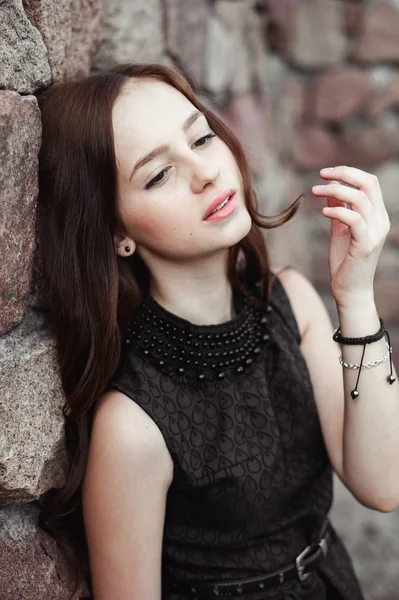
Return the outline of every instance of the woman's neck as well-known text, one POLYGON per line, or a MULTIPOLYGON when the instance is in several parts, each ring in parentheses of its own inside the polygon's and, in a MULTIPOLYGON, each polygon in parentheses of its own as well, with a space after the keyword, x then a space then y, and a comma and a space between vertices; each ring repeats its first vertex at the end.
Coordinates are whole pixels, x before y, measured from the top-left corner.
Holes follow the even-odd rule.
POLYGON ((231 286, 227 285, 206 289, 202 286, 191 286, 184 282, 180 289, 177 287, 169 294, 152 290, 151 295, 162 307, 181 318, 186 320, 195 325, 214 325, 223 323, 231 320, 235 315, 233 303, 233 296, 231 286))

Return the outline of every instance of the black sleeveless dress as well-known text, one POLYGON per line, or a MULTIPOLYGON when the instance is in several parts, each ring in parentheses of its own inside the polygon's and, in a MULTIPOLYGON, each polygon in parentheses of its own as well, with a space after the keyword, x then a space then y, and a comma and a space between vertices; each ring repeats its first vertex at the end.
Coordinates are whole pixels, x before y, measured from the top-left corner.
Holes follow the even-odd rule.
MULTIPOLYGON (((307 365, 299 347, 300 335, 288 297, 279 279, 275 276, 267 304, 261 308, 238 292, 233 293, 237 317, 220 325, 196 326, 164 309, 150 296, 145 299, 129 330, 121 367, 110 387, 120 390, 146 411, 159 427, 174 462, 174 476, 167 498, 162 557, 163 583, 162 600, 185 600, 193 596, 170 591, 171 581, 226 581, 260 575, 291 564, 309 542, 315 541, 332 503, 332 473, 322 436, 307 365)), ((363 600, 350 558, 330 525, 331 543, 325 562, 304 582, 289 582, 269 590, 232 597, 252 599, 363 600)))

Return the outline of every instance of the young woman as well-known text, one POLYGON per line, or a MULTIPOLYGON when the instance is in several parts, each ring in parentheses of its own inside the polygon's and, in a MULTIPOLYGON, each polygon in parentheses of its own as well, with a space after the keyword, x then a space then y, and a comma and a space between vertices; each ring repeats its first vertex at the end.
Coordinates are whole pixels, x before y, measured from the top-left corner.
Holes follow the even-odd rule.
POLYGON ((43 141, 40 159, 41 251, 49 301, 58 341, 63 382, 67 398, 65 410, 70 469, 66 486, 59 492, 54 512, 72 511, 81 502, 89 554, 92 589, 94 600, 175 600, 222 597, 255 599, 360 600, 362 595, 346 551, 327 519, 332 500, 332 468, 361 503, 380 511, 391 511, 399 505, 399 394, 386 337, 374 304, 373 277, 390 224, 376 177, 357 169, 340 166, 320 172, 328 185, 312 188, 315 195, 329 199, 323 214, 331 220, 330 272, 332 292, 337 305, 340 327, 335 336, 323 302, 308 280, 293 269, 271 268, 261 229, 279 226, 295 214, 298 202, 273 219, 259 216, 248 164, 238 140, 210 110, 200 103, 185 78, 160 65, 123 65, 108 72, 52 86, 38 98, 43 116, 43 141))

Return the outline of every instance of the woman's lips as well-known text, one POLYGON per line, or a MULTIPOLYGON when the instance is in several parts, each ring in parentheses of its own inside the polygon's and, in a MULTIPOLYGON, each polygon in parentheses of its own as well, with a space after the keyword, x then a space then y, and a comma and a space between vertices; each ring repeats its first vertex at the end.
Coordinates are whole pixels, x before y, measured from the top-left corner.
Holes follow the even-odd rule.
POLYGON ((204 221, 210 221, 222 219, 230 215, 236 209, 237 205, 236 195, 234 192, 230 197, 227 203, 220 209, 210 214, 204 221))

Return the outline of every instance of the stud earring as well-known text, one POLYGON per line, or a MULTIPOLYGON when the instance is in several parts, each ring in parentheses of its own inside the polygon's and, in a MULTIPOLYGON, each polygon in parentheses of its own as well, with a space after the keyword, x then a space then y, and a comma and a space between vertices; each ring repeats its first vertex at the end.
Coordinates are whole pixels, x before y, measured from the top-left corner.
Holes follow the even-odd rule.
POLYGON ((131 250, 129 246, 125 246, 125 252, 129 254, 131 250))

